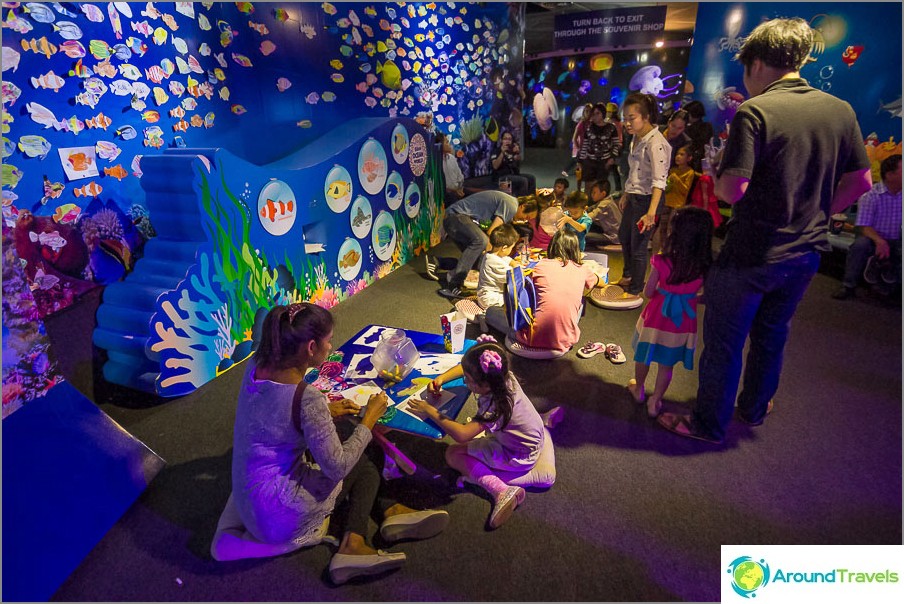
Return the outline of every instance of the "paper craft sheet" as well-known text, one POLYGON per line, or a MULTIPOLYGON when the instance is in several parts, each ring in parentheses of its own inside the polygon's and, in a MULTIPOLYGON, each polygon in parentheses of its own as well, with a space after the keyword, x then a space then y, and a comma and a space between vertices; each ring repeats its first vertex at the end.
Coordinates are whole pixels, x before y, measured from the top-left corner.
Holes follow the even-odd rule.
POLYGON ((372 379, 378 377, 378 372, 372 365, 370 361, 371 354, 354 354, 348 362, 347 368, 345 374, 346 380, 357 379, 372 379))
POLYGON ((371 395, 380 393, 382 390, 375 382, 369 381, 352 387, 342 391, 339 393, 345 398, 351 400, 357 404, 362 408, 366 406, 371 395))
POLYGON ((375 348, 379 342, 383 332, 389 329, 396 330, 393 328, 373 325, 357 339, 353 343, 353 345, 375 348))
POLYGON ((399 403, 396 407, 397 411, 401 411, 406 413, 410 416, 422 421, 425 420, 411 411, 408 403, 411 399, 418 398, 422 399, 430 403, 439 410, 455 397, 455 394, 447 390, 442 390, 437 398, 426 393, 427 388, 426 386, 418 392, 399 403))
POLYGON ((426 376, 439 375, 461 363, 462 355, 445 353, 433 354, 421 354, 415 365, 414 369, 422 375, 426 376))

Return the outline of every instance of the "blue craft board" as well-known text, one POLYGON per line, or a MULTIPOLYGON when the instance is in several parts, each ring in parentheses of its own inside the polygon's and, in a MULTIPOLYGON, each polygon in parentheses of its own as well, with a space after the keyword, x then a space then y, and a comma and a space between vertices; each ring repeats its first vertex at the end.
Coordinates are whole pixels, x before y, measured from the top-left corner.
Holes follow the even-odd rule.
POLYGON ((72 386, 65 382, 55 386, 43 397, 30 402, 2 422, 3 483, 2 596, 3 601, 47 601, 148 485, 165 464, 161 458, 106 415, 72 386))
MULTIPOLYGON (((385 425, 390 428, 438 439, 446 434, 432 420, 419 421, 404 413, 398 412, 385 425)), ((404 330, 420 353, 444 354, 448 352, 444 346, 443 336, 414 330, 404 330)), ((464 383, 463 378, 444 383, 444 389, 454 393, 455 397, 439 409, 454 418, 459 414, 470 393, 464 383)), ((407 397, 397 393, 410 387, 414 378, 423 377, 417 370, 413 370, 402 381, 388 388, 382 378, 374 378, 374 382, 383 387, 389 397, 399 403, 407 397)), ((355 354, 371 354, 375 348, 353 344, 363 335, 376 325, 367 325, 337 349, 344 353, 344 360, 348 360, 355 354)), ((476 344, 476 340, 465 340, 464 351, 476 344)), ((368 379, 357 380, 363 383, 368 379)))

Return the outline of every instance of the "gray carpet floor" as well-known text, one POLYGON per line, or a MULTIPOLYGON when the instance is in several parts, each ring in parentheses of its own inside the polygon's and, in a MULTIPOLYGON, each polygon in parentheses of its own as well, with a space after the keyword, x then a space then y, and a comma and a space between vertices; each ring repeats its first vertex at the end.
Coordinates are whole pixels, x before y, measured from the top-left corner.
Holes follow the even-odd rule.
MULTIPOLYGON (((795 316, 774 412, 760 428, 732 422, 724 448, 679 438, 659 428, 630 398, 623 387, 633 373, 632 364, 614 365, 601 356, 581 361, 573 351, 557 361, 514 360, 514 369, 538 410, 562 404, 566 419, 553 431, 559 480, 548 492, 532 492, 506 525, 491 533, 484 529, 491 503, 478 490, 454 488, 455 474, 443 466, 445 444, 397 433, 391 438, 420 465, 417 475, 390 484, 417 505, 442 507, 452 515, 449 528, 434 539, 393 546, 409 554, 406 567, 387 576, 334 588, 325 576, 332 549, 321 545, 274 559, 216 563, 207 552, 219 514, 229 494, 233 418, 242 365, 188 396, 164 401, 107 385, 98 376, 99 354, 91 349, 92 303, 48 319, 48 332, 56 345, 68 347, 62 368, 71 381, 125 428, 163 457, 169 464, 56 593, 55 601, 710 601, 719 600, 720 544, 898 544, 902 542, 901 304, 886 305, 867 295, 842 303, 829 298, 839 283, 837 257, 815 279, 795 316)), ((416 260, 332 309, 337 322, 334 342, 341 343, 371 322, 439 333, 439 315, 451 309, 416 260)), ((630 356, 630 341, 639 311, 606 311, 590 306, 581 323, 582 339, 618 342, 630 356)), ((666 400, 666 409, 688 409, 695 395, 696 373, 678 368, 666 400)), ((619 276, 619 256, 612 254, 613 275, 619 276)), ((462 416, 474 409, 470 400, 462 416)))

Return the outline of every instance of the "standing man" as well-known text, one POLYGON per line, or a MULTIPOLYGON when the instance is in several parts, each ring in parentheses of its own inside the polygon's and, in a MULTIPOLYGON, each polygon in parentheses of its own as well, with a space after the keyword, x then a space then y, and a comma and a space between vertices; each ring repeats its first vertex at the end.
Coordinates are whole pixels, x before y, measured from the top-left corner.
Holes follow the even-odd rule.
MULTIPOLYGON (((461 255, 457 262, 451 258, 436 258, 425 254, 428 278, 440 281, 436 269, 450 269, 445 275, 445 286, 438 291, 440 295, 450 298, 462 297, 461 290, 468 273, 475 265, 482 254, 490 248, 488 235, 501 225, 516 220, 527 220, 526 206, 519 206, 516 198, 500 191, 486 190, 467 196, 446 208, 443 223, 445 231, 461 251, 461 255), (485 234, 482 226, 486 226, 485 234)), ((532 206, 535 215, 536 207, 532 206)))
POLYGON ((864 268, 871 267, 866 276, 868 282, 877 283, 880 263, 884 264, 883 280, 890 278, 892 282, 899 278, 901 266, 902 198, 902 156, 897 154, 884 159, 880 166, 881 180, 859 200, 856 221, 856 239, 848 250, 843 285, 832 297, 841 300, 853 298, 860 278, 864 273, 864 268))
POLYGON ((778 386, 790 321, 819 264, 819 252, 830 250, 827 238, 829 216, 848 207, 871 186, 870 166, 851 105, 808 85, 798 72, 808 61, 814 36, 806 21, 798 18, 770 20, 755 27, 735 58, 744 66, 744 84, 751 98, 742 104, 733 120, 723 156, 715 172, 715 195, 734 206, 724 245, 705 282, 706 309, 696 405, 691 416, 663 413, 658 422, 679 435, 721 444, 733 412, 741 372, 744 343, 751 338, 741 394, 737 397, 738 419, 750 425, 761 425, 770 409, 778 386))

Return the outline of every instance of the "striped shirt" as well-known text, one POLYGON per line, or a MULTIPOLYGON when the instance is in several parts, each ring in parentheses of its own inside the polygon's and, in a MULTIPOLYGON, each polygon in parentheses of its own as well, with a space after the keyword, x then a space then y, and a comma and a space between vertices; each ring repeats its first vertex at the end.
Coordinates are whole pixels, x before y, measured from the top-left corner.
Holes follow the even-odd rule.
POLYGON ((856 220, 856 226, 869 226, 876 230, 883 239, 896 241, 901 239, 902 221, 902 195, 901 190, 895 194, 890 192, 884 182, 880 181, 873 186, 870 191, 866 192, 859 200, 856 220))
POLYGON ((633 137, 628 160, 630 172, 625 185, 625 192, 642 195, 651 195, 653 187, 665 190, 670 165, 671 153, 671 147, 659 130, 654 127, 643 138, 633 137))

